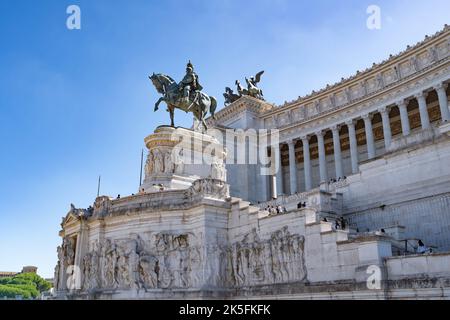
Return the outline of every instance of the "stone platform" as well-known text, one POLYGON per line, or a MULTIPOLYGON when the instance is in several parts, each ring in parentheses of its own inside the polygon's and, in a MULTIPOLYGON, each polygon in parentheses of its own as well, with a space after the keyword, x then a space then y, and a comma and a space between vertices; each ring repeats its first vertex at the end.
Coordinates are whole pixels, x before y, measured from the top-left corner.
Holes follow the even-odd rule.
MULTIPOLYGON (((377 233, 356 232, 354 228, 336 229, 333 222, 342 211, 342 195, 334 191, 317 189, 297 196, 306 206, 299 208, 292 206, 284 214, 271 214, 262 207, 255 206, 242 199, 230 196, 226 176, 219 180, 210 166, 203 162, 186 166, 176 174, 175 163, 162 156, 162 171, 146 169, 146 191, 133 196, 114 199, 104 196, 96 198, 92 209, 77 209, 73 207, 63 220, 61 233, 63 243, 58 249, 59 262, 55 270, 56 299, 244 299, 251 298, 320 299, 363 298, 378 299, 427 297, 432 298, 450 298, 450 285, 449 254, 393 256, 399 239, 395 232, 377 233), (158 182, 164 186, 159 189, 149 187, 158 182), (185 185, 179 183, 179 176, 187 180, 185 185), (171 169, 164 173, 167 163, 171 169)), ((172 154, 178 145, 172 134, 178 129, 162 127, 144 140, 150 153, 172 154)), ((201 142, 196 152, 201 154, 208 145, 221 146, 212 138, 194 132, 193 137, 201 142)), ((190 136, 189 130, 181 129, 181 137, 190 136)), ((147 161, 147 166, 155 167, 154 157, 147 161)))

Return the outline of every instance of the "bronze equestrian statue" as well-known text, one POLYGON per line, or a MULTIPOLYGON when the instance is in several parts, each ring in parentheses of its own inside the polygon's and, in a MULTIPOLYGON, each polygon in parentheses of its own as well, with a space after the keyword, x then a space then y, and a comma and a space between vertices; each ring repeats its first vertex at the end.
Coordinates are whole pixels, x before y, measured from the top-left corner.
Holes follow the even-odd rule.
POLYGON ((164 74, 157 74, 153 73, 149 78, 158 92, 163 95, 155 104, 154 111, 157 111, 160 103, 164 101, 167 105, 171 121, 171 126, 174 127, 174 110, 177 108, 186 112, 191 112, 198 121, 207 129, 205 118, 209 112, 213 120, 215 112, 217 106, 217 102, 215 98, 201 91, 204 88, 199 84, 198 75, 194 72, 194 68, 191 62, 189 61, 186 68, 186 74, 179 84, 169 76, 164 74))

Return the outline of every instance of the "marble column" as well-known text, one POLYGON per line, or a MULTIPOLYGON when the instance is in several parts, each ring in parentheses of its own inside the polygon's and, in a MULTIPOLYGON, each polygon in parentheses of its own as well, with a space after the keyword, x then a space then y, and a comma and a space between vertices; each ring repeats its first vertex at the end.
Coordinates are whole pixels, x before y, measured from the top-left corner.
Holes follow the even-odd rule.
POLYGON ((399 109, 401 121, 402 131, 403 136, 406 136, 410 134, 410 124, 408 115, 407 106, 404 100, 401 100, 396 103, 399 109))
POLYGON ((289 154, 289 165, 290 185, 290 193, 294 195, 297 191, 297 169, 295 151, 295 142, 294 140, 290 140, 289 142, 288 140, 289 154))
POLYGON ((355 126, 355 122, 353 120, 349 120, 347 121, 346 122, 346 126, 347 124, 349 134, 350 150, 351 157, 352 173, 354 174, 358 172, 359 171, 358 162, 358 156, 357 143, 355 126))
POLYGON ((277 162, 276 148, 273 145, 271 148, 271 158, 270 156, 271 162, 271 197, 274 198, 272 199, 277 198, 277 172, 276 170, 278 165, 277 162))
POLYGON ((365 127, 366 139, 368 155, 368 159, 371 159, 375 157, 375 146, 373 133, 372 122, 371 122, 373 117, 371 114, 367 114, 362 117, 364 121, 365 127))
POLYGON ((319 162, 320 178, 320 183, 323 183, 328 181, 327 170, 326 162, 326 158, 324 142, 324 133, 321 131, 319 131, 315 133, 317 137, 318 143, 319 162))
POLYGON ((305 191, 308 191, 312 189, 311 170, 310 149, 309 140, 309 136, 305 136, 301 138, 303 146, 304 166, 305 182, 305 191))
POLYGON ((283 175, 282 170, 281 151, 281 145, 274 146, 276 151, 275 153, 277 164, 276 181, 277 196, 279 196, 283 194, 283 175))
POLYGON ((272 191, 271 194, 272 199, 278 198, 277 197, 277 189, 276 185, 277 185, 276 179, 276 175, 272 175, 271 178, 272 191))
POLYGON ((338 126, 334 126, 331 128, 333 136, 334 155, 335 163, 336 179, 341 178, 343 178, 344 174, 343 173, 342 160, 341 151, 340 138, 339 133, 340 127, 338 126))
POLYGON ((261 168, 259 165, 256 170, 257 170, 257 181, 259 181, 257 188, 258 192, 257 198, 259 198, 258 200, 262 202, 269 200, 268 197, 268 176, 266 175, 261 174, 261 168))
POLYGON ((436 91, 438 96, 441 115, 442 121, 445 122, 450 121, 450 112, 448 106, 448 100, 447 96, 446 91, 447 84, 445 84, 441 83, 434 87, 436 91))
POLYGON ((385 146, 386 149, 388 149, 391 143, 392 134, 391 131, 390 121, 389 116, 390 108, 384 107, 383 107, 378 110, 380 112, 382 119, 383 131, 385 146))
POLYGON ((430 128, 430 123, 429 118, 426 101, 426 94, 422 92, 417 94, 416 93, 415 97, 417 100, 419 105, 419 109, 421 122, 422 129, 426 129, 430 128))

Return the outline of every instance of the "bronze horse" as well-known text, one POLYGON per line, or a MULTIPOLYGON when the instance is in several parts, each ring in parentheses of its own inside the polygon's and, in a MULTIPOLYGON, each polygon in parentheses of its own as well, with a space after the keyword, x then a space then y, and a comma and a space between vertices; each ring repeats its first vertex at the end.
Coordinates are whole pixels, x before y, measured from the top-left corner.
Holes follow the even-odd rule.
POLYGON ((178 85, 171 77, 163 74, 152 74, 149 78, 158 92, 163 95, 155 104, 154 111, 157 111, 160 103, 164 101, 167 105, 171 121, 171 126, 174 127, 174 110, 177 108, 184 111, 193 113, 194 117, 202 123, 205 129, 207 129, 205 119, 209 111, 213 119, 217 105, 217 102, 215 98, 200 91, 195 91, 193 98, 188 101, 184 101, 178 85))

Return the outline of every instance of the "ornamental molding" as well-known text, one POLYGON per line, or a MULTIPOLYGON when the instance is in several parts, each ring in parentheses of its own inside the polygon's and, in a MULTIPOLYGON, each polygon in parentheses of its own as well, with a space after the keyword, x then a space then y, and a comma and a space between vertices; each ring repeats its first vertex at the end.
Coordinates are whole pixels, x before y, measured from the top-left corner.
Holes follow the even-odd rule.
POLYGON ((319 101, 327 100, 332 107, 336 106, 336 97, 340 95, 342 102, 341 106, 345 105, 350 100, 354 101, 379 92, 398 82, 415 74, 422 72, 430 66, 439 63, 447 58, 449 54, 449 45, 450 27, 446 25, 443 29, 432 36, 426 36, 424 40, 413 46, 407 46, 407 49, 396 55, 390 55, 388 59, 378 64, 374 63, 371 68, 366 69, 363 72, 357 71, 356 75, 352 76, 347 79, 342 78, 340 82, 322 89, 317 92, 313 90, 311 94, 299 98, 294 101, 288 102, 267 112, 267 117, 273 114, 277 114, 296 107, 304 107, 319 101), (353 97, 352 88, 355 89, 356 85, 363 94, 359 97, 353 97), (374 81, 373 85, 379 88, 369 93, 367 84, 374 81))
POLYGON ((450 66, 447 61, 446 67, 421 76, 421 78, 402 84, 396 88, 391 88, 391 92, 386 92, 382 95, 355 105, 348 105, 343 109, 337 108, 326 114, 319 115, 314 118, 304 120, 280 129, 280 140, 283 141, 304 135, 313 134, 315 131, 327 129, 336 124, 341 124, 348 120, 361 118, 363 114, 377 112, 380 107, 394 105, 399 101, 411 99, 417 92, 431 90, 435 84, 449 80, 450 66))
POLYGON ((220 122, 227 122, 234 119, 234 118, 239 119, 239 114, 245 111, 252 113, 258 117, 264 113, 276 107, 274 105, 266 102, 249 96, 242 96, 237 100, 232 103, 226 107, 222 109, 215 114, 215 120, 210 117, 206 120, 208 125, 211 125, 220 122))

